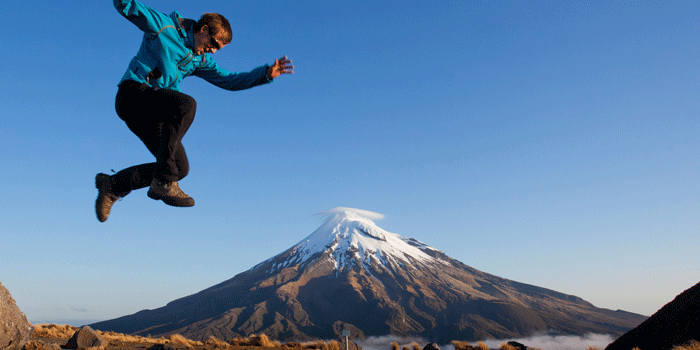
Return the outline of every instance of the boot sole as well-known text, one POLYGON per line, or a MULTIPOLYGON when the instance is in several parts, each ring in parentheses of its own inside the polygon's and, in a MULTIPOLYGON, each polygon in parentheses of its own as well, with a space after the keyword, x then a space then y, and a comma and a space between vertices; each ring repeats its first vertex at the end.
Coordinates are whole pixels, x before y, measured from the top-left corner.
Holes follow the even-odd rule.
POLYGON ((194 206, 194 199, 190 198, 186 199, 177 199, 172 197, 164 196, 158 194, 154 192, 149 189, 147 194, 149 198, 156 200, 162 200, 165 204, 176 207, 190 207, 194 206))
MULTIPOLYGON (((103 187, 105 186, 104 182, 108 180, 103 179, 109 176, 101 173, 96 175, 95 182, 95 186, 98 190, 98 197, 95 204, 96 215, 99 222, 105 222, 108 218, 111 211, 111 207, 113 204, 109 206, 107 212, 103 214, 101 210, 103 206, 100 200, 102 196, 103 187)), ((103 201, 107 200, 106 198, 102 198, 103 201)))

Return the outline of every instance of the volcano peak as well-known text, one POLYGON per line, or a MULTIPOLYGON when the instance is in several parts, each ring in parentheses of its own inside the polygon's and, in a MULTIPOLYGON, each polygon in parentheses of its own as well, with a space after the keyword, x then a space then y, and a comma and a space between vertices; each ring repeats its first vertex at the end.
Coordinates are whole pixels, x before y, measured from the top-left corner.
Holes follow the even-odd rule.
POLYGON ((474 269, 419 241, 384 230, 372 221, 382 219, 383 215, 359 209, 335 208, 320 214, 327 218, 314 232, 287 250, 228 280, 193 295, 176 300, 157 310, 146 310, 117 319, 94 324, 94 329, 118 331, 123 333, 167 335, 178 333, 197 339, 207 339, 212 335, 228 340, 262 332, 272 338, 286 340, 327 339, 339 335, 341 330, 350 329, 355 337, 387 335, 420 336, 436 341, 512 338, 552 331, 579 335, 590 333, 620 334, 639 324, 645 317, 624 312, 600 309, 578 297, 535 286, 509 280, 474 269))

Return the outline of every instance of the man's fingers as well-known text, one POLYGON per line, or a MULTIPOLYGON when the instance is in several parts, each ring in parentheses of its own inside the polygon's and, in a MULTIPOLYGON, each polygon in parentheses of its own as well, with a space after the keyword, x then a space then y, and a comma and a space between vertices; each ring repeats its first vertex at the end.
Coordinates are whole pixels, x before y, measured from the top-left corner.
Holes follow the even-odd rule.
POLYGON ((281 65, 285 65, 293 62, 289 59, 288 59, 286 55, 282 57, 279 59, 275 61, 279 62, 281 65))

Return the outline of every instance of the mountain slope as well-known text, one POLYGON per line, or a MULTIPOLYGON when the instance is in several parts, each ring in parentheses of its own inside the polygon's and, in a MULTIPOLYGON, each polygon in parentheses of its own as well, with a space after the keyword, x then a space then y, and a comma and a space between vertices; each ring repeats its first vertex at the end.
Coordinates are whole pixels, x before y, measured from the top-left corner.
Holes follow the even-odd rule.
POLYGON ((324 213, 328 218, 316 231, 286 251, 226 281, 190 296, 176 300, 159 309, 142 311, 132 315, 94 324, 92 328, 144 335, 164 335, 179 333, 194 339, 205 339, 211 336, 229 340, 237 336, 261 333, 280 340, 302 340, 314 338, 334 338, 344 329, 350 329, 355 337, 391 334, 409 336, 421 336, 434 341, 467 340, 519 337, 545 332, 564 334, 602 333, 620 335, 643 321, 646 317, 625 312, 600 309, 580 298, 494 276, 472 268, 419 241, 385 231, 371 221, 382 217, 378 214, 350 208, 337 208, 324 213))

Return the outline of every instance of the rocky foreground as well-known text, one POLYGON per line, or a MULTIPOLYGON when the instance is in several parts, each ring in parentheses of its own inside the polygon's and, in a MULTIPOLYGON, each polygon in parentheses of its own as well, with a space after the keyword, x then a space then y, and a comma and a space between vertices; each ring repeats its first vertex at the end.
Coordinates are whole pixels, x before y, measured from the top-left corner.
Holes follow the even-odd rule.
MULTIPOLYGON (((362 350, 360 346, 351 341, 348 345, 343 341, 314 341, 301 343, 297 342, 281 343, 277 341, 273 341, 263 334, 244 338, 237 338, 230 342, 225 342, 213 337, 206 341, 196 341, 188 339, 180 335, 172 335, 167 338, 155 338, 127 335, 111 332, 105 332, 94 330, 88 326, 78 328, 65 325, 49 325, 41 324, 35 326, 31 336, 23 346, 23 350, 51 350, 74 349, 109 350, 134 350, 138 349, 151 350, 295 350, 362 350)), ((415 342, 404 346, 394 343, 387 344, 386 350, 440 350, 439 346, 433 343, 427 344, 423 348, 415 342)), ((466 342, 457 341, 453 343, 455 350, 491 350, 482 343, 473 344, 466 342)), ((499 350, 510 350, 531 349, 522 344, 512 342, 500 344, 499 350)))
MULTIPOLYGON (((301 343, 293 342, 282 344, 277 341, 271 341, 264 334, 247 338, 239 338, 229 343, 217 339, 213 337, 206 341, 194 341, 178 335, 173 335, 167 338, 152 338, 120 334, 112 332, 106 332, 96 331, 87 326, 80 328, 55 325, 34 325, 32 334, 22 349, 29 350, 51 350, 74 349, 105 350, 249 350, 342 350, 346 348, 346 344, 341 341, 318 341, 301 343)), ((416 343, 402 345, 391 343, 386 345, 386 350, 441 350, 436 344, 428 344, 422 347, 416 343)), ((456 341, 451 344, 457 350, 497 350, 488 348, 485 344, 478 342, 474 344, 468 342, 456 341)), ((538 350, 516 342, 501 343, 498 350, 538 350)), ((672 350, 700 350, 700 342, 692 341, 682 345, 673 347, 672 350)), ((350 341, 347 348, 355 350, 363 349, 350 341)), ((584 350, 600 350, 593 346, 584 350)), ((642 350, 638 346, 635 350, 642 350)))
MULTIPOLYGON (((18 307, 7 289, 0 282, 0 350, 58 350, 65 349, 128 350, 136 349, 153 350, 199 350, 210 349, 235 350, 363 350, 360 346, 352 342, 332 341, 291 342, 283 344, 277 341, 271 341, 265 334, 255 335, 245 338, 238 337, 228 342, 219 340, 213 336, 204 341, 194 341, 177 334, 156 338, 128 335, 111 332, 102 332, 86 326, 79 328, 69 326, 49 325, 31 325, 18 307)), ((700 305, 700 282, 678 296, 643 323, 630 331, 608 346, 605 350, 700 350, 700 305)), ((386 350, 440 350, 435 344, 429 344, 422 347, 416 343, 401 346, 395 342, 386 345, 386 350)), ((491 350, 482 343, 471 344, 467 342, 453 341, 452 345, 455 350, 491 350)), ((532 349, 522 344, 510 342, 499 345, 501 350, 517 350, 532 349)), ((590 347, 585 350, 595 350, 590 347)))
MULTIPOLYGON (((49 350, 72 349, 129 350, 143 349, 160 350, 201 350, 210 349, 233 350, 336 350, 345 349, 345 343, 337 341, 325 342, 321 341, 302 343, 295 342, 283 344, 279 342, 270 340, 264 334, 247 338, 239 338, 229 342, 225 342, 212 337, 206 341, 195 341, 176 334, 168 337, 154 338, 128 335, 111 332, 104 332, 85 326, 80 328, 63 325, 47 325, 41 324, 35 326, 32 334, 22 349, 29 350, 49 350)), ((351 350, 363 350, 352 342, 347 346, 351 350)))

